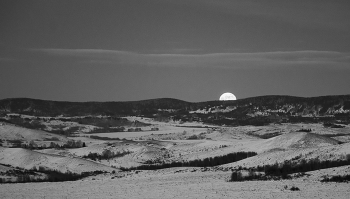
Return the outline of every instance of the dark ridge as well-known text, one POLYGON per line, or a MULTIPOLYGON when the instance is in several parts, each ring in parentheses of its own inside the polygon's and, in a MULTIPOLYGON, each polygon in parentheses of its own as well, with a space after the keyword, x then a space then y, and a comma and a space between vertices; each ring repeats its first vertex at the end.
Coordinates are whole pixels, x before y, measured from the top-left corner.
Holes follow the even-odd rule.
POLYGON ((154 112, 159 109, 182 109, 183 107, 187 107, 190 103, 176 99, 166 98, 157 99, 126 102, 78 102, 56 101, 34 99, 24 98, 13 98, 11 99, 6 99, 0 100, 0 112, 10 113, 8 112, 16 113, 33 115, 40 116, 53 116, 62 115, 66 116, 89 115, 120 115, 143 114, 140 112, 154 112))
MULTIPOLYGON (((57 101, 23 98, 13 98, 0 100, 0 113, 4 114, 9 113, 15 113, 32 115, 37 116, 50 116, 52 117, 61 115, 66 116, 85 116, 90 115, 94 116, 98 115, 115 116, 129 116, 131 115, 149 117, 168 117, 173 116, 178 119, 182 117, 182 120, 191 119, 192 115, 188 112, 203 109, 218 108, 235 107, 234 111, 224 113, 220 113, 220 116, 215 116, 216 119, 222 119, 216 123, 229 125, 230 121, 225 118, 235 118, 238 120, 242 119, 246 120, 248 119, 254 121, 235 122, 240 125, 256 123, 263 124, 267 121, 261 117, 249 117, 256 111, 270 112, 267 115, 288 116, 297 116, 312 115, 316 116, 331 115, 337 115, 343 117, 349 117, 350 112, 350 95, 310 97, 299 97, 279 95, 268 95, 235 100, 236 101, 221 101, 191 102, 170 98, 161 98, 136 101, 108 102, 77 102, 57 101), (339 112, 339 110, 349 110, 348 112, 339 112), (165 111, 171 109, 173 113, 165 111), (283 114, 277 110, 284 110, 283 114)), ((211 116, 207 115, 199 119, 204 122, 206 117, 211 116)), ((196 117, 202 117, 198 113, 196 117)))

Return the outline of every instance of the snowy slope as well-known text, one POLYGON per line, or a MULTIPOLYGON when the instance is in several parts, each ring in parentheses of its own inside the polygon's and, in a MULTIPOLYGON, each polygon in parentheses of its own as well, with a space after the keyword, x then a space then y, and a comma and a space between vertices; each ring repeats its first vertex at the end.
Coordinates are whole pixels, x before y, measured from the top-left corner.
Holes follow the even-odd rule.
POLYGON ((29 129, 10 124, 4 123, 0 126, 0 139, 13 140, 20 140, 25 141, 36 140, 43 140, 55 138, 59 140, 60 141, 67 142, 68 140, 66 137, 55 134, 49 133, 44 131, 29 129))
POLYGON ((0 164, 8 164, 12 166, 28 169, 32 169, 34 167, 38 168, 40 166, 46 167, 51 169, 55 169, 64 172, 68 170, 72 172, 79 173, 83 172, 100 170, 105 171, 110 171, 114 170, 113 168, 94 162, 83 159, 71 157, 67 157, 56 155, 51 155, 19 148, 6 148, 0 147, 0 164))

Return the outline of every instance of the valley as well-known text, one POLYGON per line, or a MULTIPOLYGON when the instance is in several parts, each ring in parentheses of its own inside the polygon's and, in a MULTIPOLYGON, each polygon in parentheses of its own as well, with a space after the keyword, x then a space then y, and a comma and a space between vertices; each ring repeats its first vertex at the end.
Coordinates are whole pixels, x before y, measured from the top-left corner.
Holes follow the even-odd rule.
MULTIPOLYGON (((274 103, 271 97, 238 100, 227 106, 225 102, 214 102, 200 103, 191 108, 188 103, 174 100, 149 100, 145 102, 132 102, 126 106, 134 113, 128 113, 129 109, 125 108, 123 114, 117 111, 101 116, 99 108, 91 112, 90 106, 70 106, 74 111, 79 107, 81 115, 73 115, 64 105, 59 115, 52 115, 54 109, 41 108, 47 103, 60 103, 58 102, 46 102, 34 105, 23 101, 15 106, 7 100, 0 102, 1 111, 0 132, 0 192, 4 198, 101 198, 155 198, 177 198, 180 190, 190 198, 202 198, 206 195, 210 198, 231 198, 235 196, 253 198, 346 198, 350 192, 346 183, 322 182, 335 176, 346 178, 350 173, 350 134, 348 96, 339 97, 325 97, 321 99, 305 99, 310 103, 294 101, 296 109, 284 111, 278 107, 274 110, 266 108, 274 103), (149 114, 144 114, 143 103, 147 103, 149 114), (252 122, 252 124, 238 125, 237 121, 252 122), (65 190, 70 194, 62 195, 59 190, 65 190), (261 115, 261 106, 266 110, 261 115), (221 124, 222 120, 231 123, 221 124), (207 107, 205 113, 201 107, 207 107), (296 186, 299 190, 290 189, 296 186), (25 187, 18 192, 19 187, 25 187)), ((281 98, 287 101, 296 100, 285 97, 274 97, 273 99, 281 98)))

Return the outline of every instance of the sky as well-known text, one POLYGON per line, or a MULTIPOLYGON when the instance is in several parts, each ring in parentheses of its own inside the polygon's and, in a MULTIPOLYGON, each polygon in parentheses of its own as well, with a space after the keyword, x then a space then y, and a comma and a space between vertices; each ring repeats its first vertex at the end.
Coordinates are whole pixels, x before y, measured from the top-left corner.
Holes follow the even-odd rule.
POLYGON ((286 95, 306 97, 350 94, 350 1, 346 0, 174 0, 56 0, 0 0, 0 99, 22 97, 62 101, 130 101, 168 97, 194 102, 217 100, 223 92, 231 92, 239 99, 267 95, 286 95))

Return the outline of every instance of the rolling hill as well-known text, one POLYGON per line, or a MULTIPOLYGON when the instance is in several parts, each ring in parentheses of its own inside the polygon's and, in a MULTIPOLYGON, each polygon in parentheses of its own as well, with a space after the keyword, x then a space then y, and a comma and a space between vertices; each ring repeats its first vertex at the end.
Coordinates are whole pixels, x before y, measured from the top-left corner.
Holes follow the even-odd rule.
POLYGON ((336 96, 325 96, 305 98, 304 97, 282 96, 262 96, 243 99, 239 99, 234 101, 218 101, 196 102, 188 102, 180 100, 168 98, 153 99, 147 100, 123 102, 74 102, 54 101, 23 98, 13 98, 0 100, 0 113, 16 113, 40 116, 50 116, 65 115, 69 116, 88 115, 140 115, 150 113, 156 113, 168 110, 177 111, 195 111, 203 109, 212 109, 212 113, 216 109, 222 110, 225 109, 233 109, 229 112, 253 113, 259 111, 276 112, 300 115, 314 115, 319 116, 346 113, 350 113, 350 95, 340 95, 336 96))
POLYGON ((261 144, 263 145, 259 146, 259 151, 265 151, 273 149, 288 149, 307 148, 320 147, 333 145, 337 145, 338 141, 324 136, 312 133, 302 132, 290 132, 292 133, 288 133, 268 139, 261 144))
POLYGON ((350 121, 350 95, 340 95, 336 96, 325 96, 305 98, 304 97, 282 96, 262 96, 230 101, 185 102, 181 100, 166 98, 124 102, 69 102, 42 100, 23 98, 4 99, 0 101, 0 113, 3 117, 2 120, 10 122, 17 118, 10 118, 15 116, 6 115, 12 113, 41 117, 53 117, 57 118, 61 117, 88 116, 94 117, 103 116, 115 118, 117 117, 134 116, 154 118, 160 121, 167 121, 171 120, 184 122, 193 121, 203 122, 208 124, 236 126, 247 125, 265 125, 270 123, 287 122, 303 122, 316 123, 321 122, 330 123, 339 122, 348 124, 350 121))
POLYGON ((115 169, 92 161, 74 157, 67 157, 58 155, 48 154, 38 152, 20 148, 6 148, 0 147, 0 163, 26 169, 33 169, 33 166, 37 168, 40 166, 53 170, 58 170, 61 172, 65 172, 69 171, 75 173, 87 172, 100 170, 103 171, 108 171, 110 172, 115 169))
POLYGON ((1 139, 12 140, 17 140, 26 141, 28 142, 32 140, 37 141, 50 141, 50 140, 54 141, 67 142, 68 140, 69 139, 64 136, 50 133, 44 131, 25 128, 11 124, 3 123, 0 127, 0 137, 1 139))

